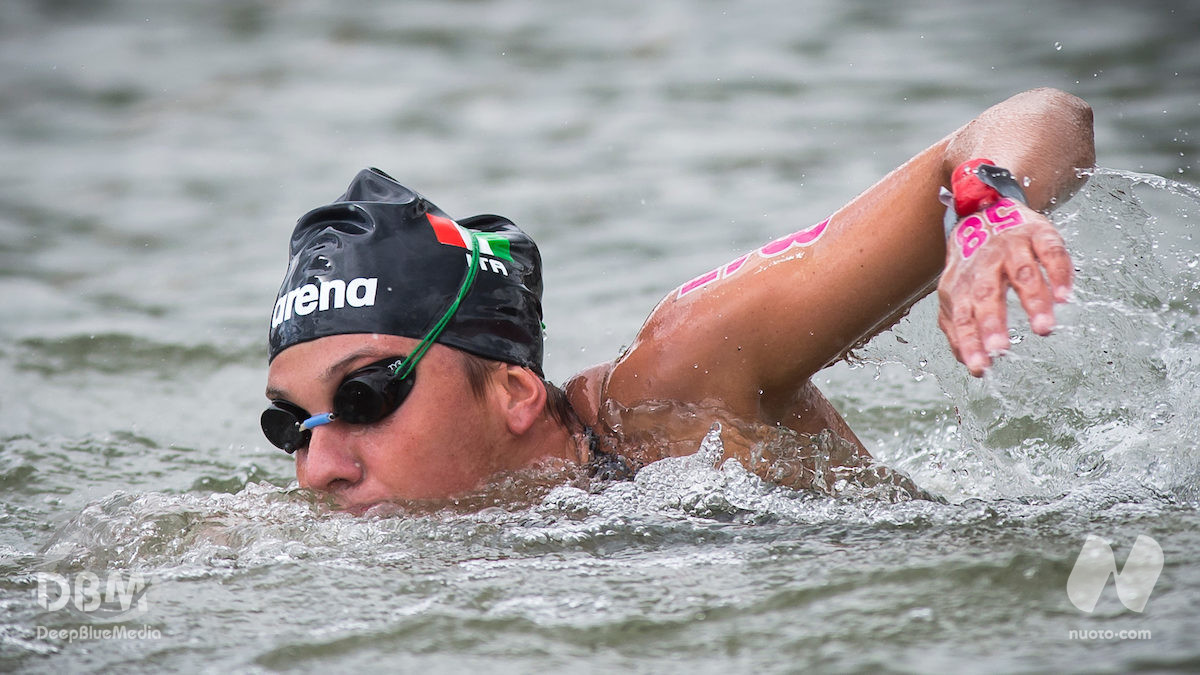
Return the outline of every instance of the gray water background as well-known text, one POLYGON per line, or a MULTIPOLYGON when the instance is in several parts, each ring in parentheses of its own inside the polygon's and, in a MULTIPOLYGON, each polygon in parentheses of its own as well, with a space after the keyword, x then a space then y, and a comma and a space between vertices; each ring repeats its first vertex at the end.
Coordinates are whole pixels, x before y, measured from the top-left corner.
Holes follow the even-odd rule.
POLYGON ((531 0, 366 3, 7 0, 0 7, 0 671, 478 671, 791 672, 806 671, 1109 672, 1200 669, 1197 551, 1196 310, 1200 279, 1191 228, 1200 217, 1194 135, 1200 124, 1200 7, 1184 2, 1115 3, 615 2, 588 5, 531 0), (949 502, 896 504, 777 491, 732 466, 711 467, 699 457, 653 465, 638 481, 596 493, 561 487, 530 506, 360 519, 335 514, 289 490, 291 459, 266 445, 256 426, 264 382, 266 324, 296 216, 336 196, 358 168, 378 165, 456 214, 506 213, 536 236, 546 257, 547 373, 556 380, 618 353, 656 301, 677 284, 783 233, 816 222, 911 155, 1010 93, 1048 84, 1079 94, 1094 106, 1101 173, 1056 215, 1076 254, 1080 288, 1057 336, 1040 341, 1015 324, 1016 349, 985 382, 969 381, 946 352, 930 303, 818 380, 875 454, 949 502), (38 639, 37 627, 107 626, 102 619, 37 606, 35 573, 145 573, 149 611, 118 625, 155 627, 158 640, 38 639), (1120 563, 1139 533, 1160 542, 1167 563, 1144 613, 1126 611, 1110 586, 1092 615, 1069 604, 1064 582, 1088 533, 1111 540, 1120 563), (1069 630, 1152 630, 1150 640, 1069 640, 1069 630))

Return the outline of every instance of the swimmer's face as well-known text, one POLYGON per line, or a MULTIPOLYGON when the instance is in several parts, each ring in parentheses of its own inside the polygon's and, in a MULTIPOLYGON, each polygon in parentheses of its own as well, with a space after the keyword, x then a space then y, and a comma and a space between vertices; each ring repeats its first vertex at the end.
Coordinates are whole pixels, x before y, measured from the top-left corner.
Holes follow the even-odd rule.
MULTIPOLYGON (((497 440, 502 439, 506 428, 502 411, 492 404, 491 392, 481 400, 473 393, 458 353, 435 343, 417 365, 413 390, 394 413, 373 424, 355 425, 339 420, 314 428, 308 446, 295 452, 297 478, 301 486, 330 495, 344 508, 358 513, 375 504, 396 500, 445 498, 471 490, 504 466, 498 461, 497 440)), ((385 358, 409 354, 419 341, 390 335, 353 334, 329 336, 288 347, 276 357, 269 368, 267 398, 290 402, 313 414, 331 411, 334 393, 348 373, 385 358)))

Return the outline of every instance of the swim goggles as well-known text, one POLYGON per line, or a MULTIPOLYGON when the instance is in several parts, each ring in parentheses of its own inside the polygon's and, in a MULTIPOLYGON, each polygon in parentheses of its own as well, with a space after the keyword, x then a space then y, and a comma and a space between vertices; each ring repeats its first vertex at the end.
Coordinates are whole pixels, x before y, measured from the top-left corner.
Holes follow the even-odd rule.
POLYGON ((273 400, 260 417, 261 428, 268 441, 289 454, 308 446, 313 428, 335 421, 342 421, 356 425, 365 425, 377 422, 392 414, 407 398, 415 383, 415 367, 450 321, 473 285, 479 267, 480 249, 475 233, 470 231, 471 254, 463 280, 453 301, 435 325, 425 335, 410 355, 386 358, 349 373, 334 392, 332 411, 313 415, 296 405, 284 400, 273 400))

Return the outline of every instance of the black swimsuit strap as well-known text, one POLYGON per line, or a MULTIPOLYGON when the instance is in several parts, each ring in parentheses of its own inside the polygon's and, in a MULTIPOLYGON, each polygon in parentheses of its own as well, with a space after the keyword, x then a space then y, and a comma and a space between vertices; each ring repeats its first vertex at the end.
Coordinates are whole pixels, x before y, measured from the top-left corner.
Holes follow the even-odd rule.
POLYGON ((591 477, 603 481, 623 481, 632 479, 635 472, 628 462, 619 455, 605 451, 601 445, 599 437, 591 427, 584 425, 584 434, 587 440, 591 458, 588 466, 591 477))

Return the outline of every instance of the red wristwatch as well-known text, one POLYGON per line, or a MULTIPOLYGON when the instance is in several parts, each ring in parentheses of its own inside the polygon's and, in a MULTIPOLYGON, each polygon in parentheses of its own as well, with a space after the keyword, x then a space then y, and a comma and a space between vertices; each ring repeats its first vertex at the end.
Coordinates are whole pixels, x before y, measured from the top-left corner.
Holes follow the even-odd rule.
POLYGON ((985 208, 1005 197, 1026 203, 1027 198, 1023 189, 1013 176, 1009 170, 994 165, 990 159, 976 158, 962 163, 951 173, 951 190, 942 189, 939 198, 948 207, 944 219, 945 230, 948 236, 959 219, 985 208))

